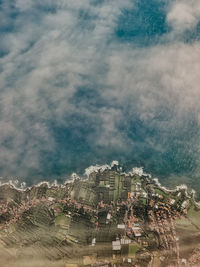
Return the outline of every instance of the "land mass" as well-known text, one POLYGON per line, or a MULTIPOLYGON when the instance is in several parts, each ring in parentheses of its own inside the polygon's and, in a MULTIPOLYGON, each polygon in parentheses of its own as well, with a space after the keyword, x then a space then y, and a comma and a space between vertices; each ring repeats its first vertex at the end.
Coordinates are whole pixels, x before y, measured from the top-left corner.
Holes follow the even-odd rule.
POLYGON ((200 206, 195 200, 193 190, 188 190, 186 186, 180 186, 173 190, 169 190, 161 186, 155 179, 138 168, 134 168, 132 172, 124 173, 117 163, 110 166, 87 169, 88 179, 82 179, 75 175, 63 185, 54 184, 50 185, 46 182, 24 189, 18 189, 11 182, 0 185, 0 250, 1 266, 21 266, 60 266, 64 267, 87 266, 156 266, 200 266, 200 206))

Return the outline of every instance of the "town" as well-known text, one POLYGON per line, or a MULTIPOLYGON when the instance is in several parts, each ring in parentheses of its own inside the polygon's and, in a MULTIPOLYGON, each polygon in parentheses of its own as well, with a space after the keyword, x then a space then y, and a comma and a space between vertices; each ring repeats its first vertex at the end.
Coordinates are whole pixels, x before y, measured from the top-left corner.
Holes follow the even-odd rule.
POLYGON ((187 220, 199 233, 200 227, 188 217, 188 211, 194 204, 192 195, 184 187, 174 190, 168 190, 160 186, 157 182, 137 168, 131 173, 122 172, 116 163, 110 168, 100 168, 90 172, 87 180, 75 176, 72 181, 68 181, 63 185, 56 185, 50 186, 46 183, 20 191, 9 185, 1 185, 2 194, 0 194, 0 240, 4 247, 9 246, 13 240, 18 241, 22 246, 23 240, 15 234, 22 225, 29 224, 39 227, 43 225, 52 230, 56 238, 61 240, 66 250, 61 257, 65 257, 67 253, 73 255, 75 248, 79 249, 78 256, 65 258, 65 267, 78 266, 191 266, 196 263, 198 256, 185 259, 180 252, 179 236, 177 235, 176 224, 177 220, 187 220))

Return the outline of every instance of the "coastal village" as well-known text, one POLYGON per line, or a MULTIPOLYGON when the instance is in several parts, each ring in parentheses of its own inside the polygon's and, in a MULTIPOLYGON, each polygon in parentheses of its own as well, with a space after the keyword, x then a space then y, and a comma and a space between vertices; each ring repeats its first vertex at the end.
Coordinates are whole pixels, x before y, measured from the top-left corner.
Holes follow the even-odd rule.
POLYGON ((10 245, 12 239, 17 239, 15 231, 22 225, 30 223, 39 227, 43 225, 50 229, 54 229, 56 238, 60 238, 64 246, 72 248, 73 253, 79 249, 79 253, 73 257, 66 258, 64 267, 95 266, 180 266, 200 266, 200 251, 195 249, 191 257, 185 258, 180 249, 179 235, 176 228, 177 221, 186 220, 200 233, 200 226, 188 216, 188 210, 194 205, 193 194, 184 187, 180 187, 174 190, 169 190, 160 186, 156 180, 152 179, 150 175, 144 174, 140 168, 136 168, 130 173, 123 172, 116 162, 110 167, 98 168, 90 170, 87 179, 82 179, 77 176, 73 176, 73 181, 68 181, 63 185, 54 185, 50 186, 46 183, 20 191, 10 185, 1 185, 2 194, 0 194, 0 241, 5 247, 10 245))

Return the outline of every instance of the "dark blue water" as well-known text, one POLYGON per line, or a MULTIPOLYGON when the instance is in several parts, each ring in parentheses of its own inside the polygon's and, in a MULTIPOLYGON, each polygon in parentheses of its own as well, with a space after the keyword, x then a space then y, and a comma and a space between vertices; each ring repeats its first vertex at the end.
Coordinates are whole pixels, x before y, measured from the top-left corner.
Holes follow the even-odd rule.
MULTIPOLYGON (((199 153, 196 142, 200 135, 197 119, 193 113, 189 112, 182 123, 176 124, 172 127, 170 121, 177 115, 167 106, 160 110, 158 116, 148 123, 140 119, 140 114, 134 113, 129 113, 129 106, 134 104, 128 102, 126 107, 118 106, 124 119, 117 124, 118 131, 128 140, 125 148, 110 145, 106 146, 98 144, 97 139, 99 134, 101 121, 92 114, 98 114, 102 108, 116 108, 115 104, 109 102, 101 93, 105 90, 103 81, 95 81, 92 76, 92 71, 84 76, 85 84, 76 88, 76 92, 71 98, 71 104, 76 108, 70 113, 64 114, 63 118, 64 124, 60 125, 55 118, 45 122, 49 132, 55 142, 55 149, 50 152, 42 148, 39 151, 39 168, 30 168, 27 177, 23 177, 30 183, 35 180, 56 178, 62 180, 64 176, 68 175, 74 172, 83 173, 85 168, 92 164, 101 164, 108 163, 115 159, 119 161, 127 170, 135 165, 144 167, 147 171, 164 178, 173 175, 191 177, 198 166, 199 160, 199 153), (164 120, 166 128, 160 126, 164 120)), ((159 44, 168 45, 165 36, 172 30, 166 21, 167 12, 169 5, 169 1, 144 0, 142 1, 135 1, 130 9, 123 9, 115 27, 103 47, 105 53, 101 53, 103 58, 106 54, 106 44, 111 46, 115 44, 140 48, 148 48, 159 44)), ((0 24, 0 37, 2 41, 6 34, 20 32, 21 23, 32 22, 39 25, 45 14, 56 14, 57 10, 55 5, 44 6, 39 4, 32 12, 19 12, 11 0, 7 2, 0 0, 0 12, 5 12, 5 4, 9 17, 0 24)), ((98 15, 91 14, 88 10, 83 9, 78 12, 79 28, 84 32, 93 31, 95 27, 94 22, 98 15)), ((199 40, 200 32, 200 23, 191 31, 187 31, 179 37, 179 41, 189 43, 199 40)), ((101 70, 101 78, 107 75, 107 65, 98 67, 97 61, 97 71, 101 70)), ((6 46, 0 46, 0 57, 4 58, 9 52, 6 46)), ((11 143, 8 138, 3 145, 11 150, 11 143)), ((103 5, 105 1, 94 1, 93 5, 99 6, 103 5)), ((37 40, 31 42, 24 54, 32 48, 37 40)), ((18 161, 20 167, 24 156, 22 152, 18 161)), ((48 103, 51 110, 56 108, 53 103, 48 103)), ((10 87, 15 85, 12 79, 8 83, 10 87)), ((0 164, 0 169, 5 174, 4 166, 0 164)), ((16 175, 21 171, 15 168, 16 175)), ((18 72, 12 76, 17 79, 18 72)), ((8 176, 14 174, 8 170, 8 176)), ((57 84, 59 88, 64 84, 57 84)))

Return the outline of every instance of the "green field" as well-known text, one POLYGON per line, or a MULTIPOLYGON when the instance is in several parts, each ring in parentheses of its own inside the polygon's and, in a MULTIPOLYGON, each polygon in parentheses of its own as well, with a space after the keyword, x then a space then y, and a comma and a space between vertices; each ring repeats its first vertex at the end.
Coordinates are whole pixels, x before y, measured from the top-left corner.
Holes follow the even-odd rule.
POLYGON ((140 247, 139 245, 135 244, 129 244, 128 256, 133 258, 134 257, 135 257, 137 251, 139 251, 140 247))
POLYGON ((198 226, 200 227, 200 210, 194 207, 196 206, 192 205, 189 210, 187 215, 190 220, 191 218, 192 222, 193 222, 198 226))
POLYGON ((63 214, 62 214, 58 216, 57 216, 54 221, 55 223, 55 225, 64 225, 69 226, 71 219, 67 217, 63 214))

